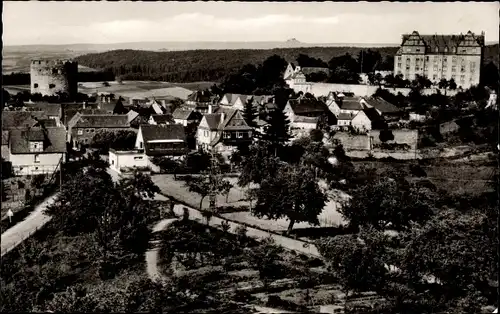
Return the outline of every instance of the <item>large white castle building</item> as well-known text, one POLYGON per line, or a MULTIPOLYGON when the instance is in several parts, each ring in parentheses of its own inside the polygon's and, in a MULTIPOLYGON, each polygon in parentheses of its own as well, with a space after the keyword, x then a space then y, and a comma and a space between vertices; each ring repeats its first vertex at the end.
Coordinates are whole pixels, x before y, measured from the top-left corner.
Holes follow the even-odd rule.
POLYGON ((454 80, 458 87, 467 88, 471 86, 479 84, 481 65, 483 57, 484 47, 484 31, 479 36, 469 31, 464 35, 420 35, 416 30, 412 33, 403 35, 401 47, 396 54, 394 61, 394 75, 402 74, 404 79, 413 80, 418 75, 425 76, 434 83, 438 83, 441 79, 454 80))

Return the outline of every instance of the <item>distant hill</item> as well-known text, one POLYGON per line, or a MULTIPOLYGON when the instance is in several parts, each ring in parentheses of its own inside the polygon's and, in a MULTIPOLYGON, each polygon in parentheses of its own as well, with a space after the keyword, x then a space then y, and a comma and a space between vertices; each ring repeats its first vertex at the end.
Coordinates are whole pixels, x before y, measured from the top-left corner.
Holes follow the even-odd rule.
MULTIPOLYGON (((174 82, 207 81, 220 81, 227 75, 234 73, 246 64, 260 64, 267 58, 275 54, 279 55, 289 62, 294 62, 299 54, 305 54, 315 58, 319 58, 327 62, 333 57, 349 53, 355 56, 364 48, 354 47, 317 47, 301 48, 286 48, 243 50, 239 49, 233 50, 200 50, 160 52, 154 51, 118 50, 101 53, 83 55, 76 58, 79 63, 86 66, 111 71, 116 75, 120 75, 129 80, 160 80, 174 82)), ((382 57, 394 55, 398 47, 383 47, 381 48, 369 48, 380 52, 382 57)))

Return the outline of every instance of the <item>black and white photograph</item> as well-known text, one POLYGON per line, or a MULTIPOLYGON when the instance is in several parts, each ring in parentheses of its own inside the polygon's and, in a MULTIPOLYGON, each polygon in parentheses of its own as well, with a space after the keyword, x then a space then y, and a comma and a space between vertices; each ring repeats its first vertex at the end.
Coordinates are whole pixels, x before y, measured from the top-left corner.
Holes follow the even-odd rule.
POLYGON ((2 8, 1 220, 0 313, 184 313, 477 314, 498 313, 499 295, 499 104, 500 2, 388 2, 56 1, 3 1, 2 8))

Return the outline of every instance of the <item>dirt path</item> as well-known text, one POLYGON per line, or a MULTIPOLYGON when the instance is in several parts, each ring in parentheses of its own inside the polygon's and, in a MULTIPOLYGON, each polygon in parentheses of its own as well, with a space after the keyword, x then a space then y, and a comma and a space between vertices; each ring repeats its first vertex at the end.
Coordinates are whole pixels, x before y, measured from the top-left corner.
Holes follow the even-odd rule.
POLYGON ((154 281, 161 279, 162 276, 158 269, 158 259, 160 242, 161 240, 155 238, 155 235, 162 231, 172 223, 179 219, 175 218, 171 218, 169 219, 164 219, 158 222, 153 229, 153 240, 150 241, 150 247, 145 256, 147 273, 149 278, 154 281))
POLYGON ((51 218, 43 213, 49 204, 53 204, 58 195, 58 192, 49 197, 40 204, 36 206, 32 213, 28 216, 22 221, 11 227, 1 234, 1 256, 3 256, 33 234, 39 229, 43 227, 51 218))

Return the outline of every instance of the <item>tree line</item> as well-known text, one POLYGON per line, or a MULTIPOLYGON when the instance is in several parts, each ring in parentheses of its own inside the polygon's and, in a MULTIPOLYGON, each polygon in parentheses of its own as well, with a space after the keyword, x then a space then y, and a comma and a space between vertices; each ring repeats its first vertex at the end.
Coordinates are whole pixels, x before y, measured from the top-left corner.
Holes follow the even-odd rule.
MULTIPOLYGON (((92 71, 90 72, 78 72, 76 78, 76 82, 90 82, 111 81, 115 81, 115 74, 110 71, 92 71)), ((22 73, 14 72, 16 73, 4 74, 2 75, 3 85, 30 85, 31 82, 30 77, 30 73, 22 73)))

